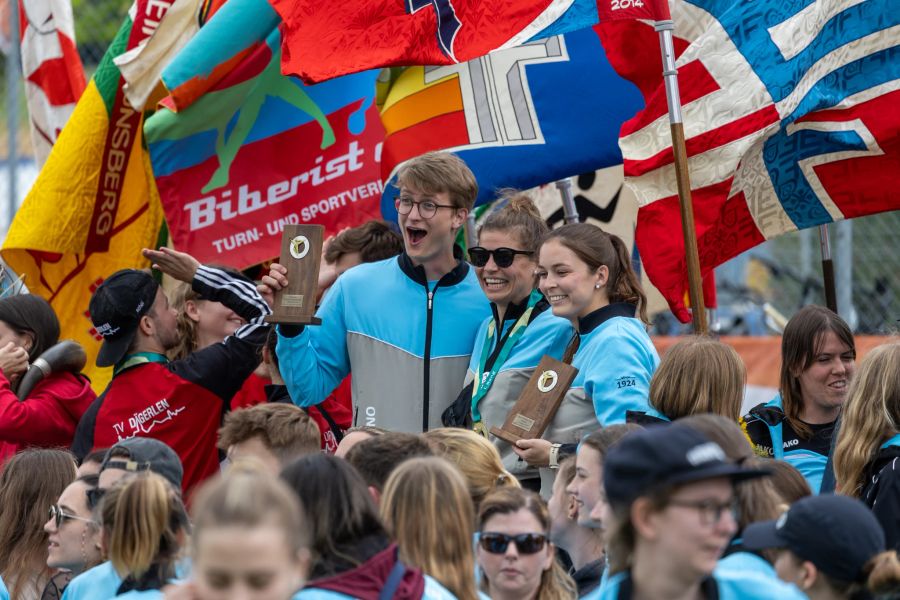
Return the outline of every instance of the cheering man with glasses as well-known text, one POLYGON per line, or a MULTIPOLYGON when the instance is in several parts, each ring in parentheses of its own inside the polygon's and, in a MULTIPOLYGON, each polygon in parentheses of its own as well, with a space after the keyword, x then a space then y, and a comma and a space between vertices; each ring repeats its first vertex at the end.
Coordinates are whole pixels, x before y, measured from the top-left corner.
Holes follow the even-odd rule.
MULTIPOLYGON (((277 352, 283 377, 293 402, 305 407, 320 404, 352 369, 354 424, 415 433, 441 425, 440 416, 462 384, 478 326, 489 311, 474 274, 454 244, 457 232, 463 226, 477 196, 477 182, 468 167, 455 155, 437 151, 412 159, 400 168, 397 179, 400 190, 396 203, 405 250, 400 256, 355 267, 342 274, 325 296, 317 313, 322 326, 310 327, 279 325, 277 352)), ((259 289, 265 295, 287 286, 286 269, 275 262, 259 289)))

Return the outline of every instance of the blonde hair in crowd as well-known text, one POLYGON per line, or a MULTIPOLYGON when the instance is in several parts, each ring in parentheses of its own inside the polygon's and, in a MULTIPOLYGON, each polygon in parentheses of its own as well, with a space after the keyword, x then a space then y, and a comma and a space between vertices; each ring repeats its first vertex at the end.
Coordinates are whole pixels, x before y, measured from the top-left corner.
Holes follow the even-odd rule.
POLYGON ((458 468, 467 481, 470 497, 477 510, 486 495, 496 488, 509 487, 520 487, 518 480, 504 469, 501 458, 495 446, 482 436, 470 430, 459 428, 439 428, 425 432, 423 436, 437 455, 446 459, 458 468))
POLYGON ((189 526, 185 509, 178 494, 164 478, 152 472, 142 472, 123 481, 121 486, 113 487, 104 497, 102 507, 104 529, 109 532, 109 558, 116 572, 124 579, 130 576, 140 580, 155 565, 159 568, 159 579, 166 580, 174 577, 174 566, 180 551, 179 534, 186 533, 189 526))
POLYGON ((266 474, 238 465, 222 477, 211 480, 202 486, 194 498, 192 508, 194 549, 205 531, 230 526, 253 528, 271 524, 284 534, 292 554, 296 557, 309 548, 311 536, 298 498, 284 482, 266 474))
POLYGON ((732 347, 707 336, 690 336, 675 344, 664 354, 650 381, 649 398, 650 405, 668 418, 674 420, 693 414, 709 413, 721 415, 735 422, 740 419, 744 387, 746 380, 746 367, 738 354, 732 347))
POLYGON ((883 443, 900 431, 900 342, 895 341, 877 347, 868 353, 861 363, 851 384, 847 400, 842 410, 842 419, 834 454, 834 466, 837 492, 859 498, 864 484, 863 480, 866 467, 875 457, 883 443))
POLYGON ((478 194, 478 184, 473 174, 466 164, 457 156, 449 152, 430 152, 409 160, 400 167, 397 174, 397 187, 404 187, 423 194, 447 193, 454 207, 471 211, 478 194))
MULTIPOLYGON (((518 488, 507 488, 496 490, 488 495, 484 500, 479 511, 478 520, 478 530, 482 530, 486 522, 492 517, 499 514, 512 514, 524 509, 528 510, 537 520, 542 528, 542 532, 547 538, 547 544, 553 544, 549 541, 550 517, 546 505, 536 493, 518 488)), ((570 600, 577 597, 577 589, 575 583, 558 562, 554 556, 551 567, 543 572, 535 600, 570 600)))
POLYGON ((459 471, 444 459, 435 457, 421 457, 406 460, 391 473, 381 498, 380 507, 383 522, 391 537, 398 543, 401 560, 433 577, 461 600, 478 600, 474 575, 474 556, 472 543, 474 532, 474 510, 465 481, 459 471))
POLYGON ((26 586, 36 583, 42 587, 47 578, 32 580, 33 575, 48 576, 50 572, 46 568, 48 533, 42 528, 48 517, 48 508, 55 504, 65 488, 76 478, 76 467, 74 457, 66 451, 53 449, 32 449, 20 452, 11 457, 3 466, 0 476, 0 573, 9 588, 12 598, 28 597, 26 586), (40 573, 33 573, 34 565, 42 565, 40 573))

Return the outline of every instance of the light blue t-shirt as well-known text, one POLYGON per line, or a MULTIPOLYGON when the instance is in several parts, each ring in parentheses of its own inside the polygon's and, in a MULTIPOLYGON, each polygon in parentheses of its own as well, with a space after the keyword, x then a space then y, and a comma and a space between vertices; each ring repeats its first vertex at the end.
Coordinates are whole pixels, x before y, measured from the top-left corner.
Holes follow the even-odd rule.
POLYGON ((0 577, 0 600, 9 600, 10 596, 8 591, 3 581, 2 577, 0 577))
POLYGON ((108 600, 116 596, 116 592, 122 581, 110 562, 107 561, 86 571, 73 579, 65 589, 61 600, 108 600))
MULTIPOLYGON (((353 600, 353 597, 341 593, 328 590, 312 588, 306 588, 297 593, 292 600, 353 600)), ((456 596, 431 577, 425 574, 425 587, 422 596, 422 600, 456 600, 456 596)))

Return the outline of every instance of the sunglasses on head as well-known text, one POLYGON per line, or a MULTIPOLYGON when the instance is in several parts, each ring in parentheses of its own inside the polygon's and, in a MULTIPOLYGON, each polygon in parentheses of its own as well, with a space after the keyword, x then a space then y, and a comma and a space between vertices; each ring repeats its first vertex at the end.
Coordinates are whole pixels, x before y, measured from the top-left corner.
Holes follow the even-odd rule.
POLYGON ((519 554, 533 554, 543 549, 547 539, 545 535, 534 533, 529 533, 514 535, 510 535, 499 533, 488 532, 481 534, 479 541, 482 548, 486 551, 493 554, 502 554, 506 552, 510 543, 514 543, 519 554))
POLYGON ((487 263, 491 255, 497 267, 504 268, 511 266, 517 254, 532 256, 533 252, 529 251, 516 250, 504 247, 498 248, 494 250, 488 250, 482 247, 477 246, 469 248, 468 251, 471 263, 476 267, 484 267, 487 263))
POLYGON ((49 519, 53 520, 57 529, 65 522, 69 520, 78 520, 86 522, 94 522, 93 519, 80 517, 79 516, 66 513, 57 505, 52 505, 49 510, 49 519))

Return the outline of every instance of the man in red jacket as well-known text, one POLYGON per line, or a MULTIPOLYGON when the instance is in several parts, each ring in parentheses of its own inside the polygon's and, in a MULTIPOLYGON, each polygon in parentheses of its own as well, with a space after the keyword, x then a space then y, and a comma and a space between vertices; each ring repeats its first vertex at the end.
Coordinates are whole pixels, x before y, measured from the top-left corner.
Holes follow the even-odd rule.
POLYGON ((155 267, 177 279, 191 282, 194 289, 205 298, 220 302, 240 315, 247 323, 226 339, 177 361, 168 361, 165 353, 177 344, 176 315, 162 290, 148 273, 130 269, 117 272, 104 281, 94 293, 89 306, 92 321, 104 340, 97 361, 98 366, 114 366, 113 380, 78 424, 73 450, 79 459, 95 447, 108 447, 130 437, 151 437, 168 444, 178 455, 184 466, 183 488, 186 498, 193 487, 218 471, 217 430, 231 399, 259 362, 259 351, 269 329, 263 320, 271 311, 253 285, 222 270, 201 265, 189 255, 162 247, 159 251, 145 250, 144 255, 151 259, 155 267))

